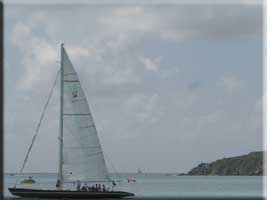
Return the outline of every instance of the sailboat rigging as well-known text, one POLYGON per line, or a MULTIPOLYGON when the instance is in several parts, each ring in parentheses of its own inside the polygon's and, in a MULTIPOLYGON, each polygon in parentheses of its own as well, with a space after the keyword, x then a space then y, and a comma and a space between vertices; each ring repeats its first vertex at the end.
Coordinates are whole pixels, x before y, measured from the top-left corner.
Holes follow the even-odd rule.
MULTIPOLYGON (((9 188, 9 190, 14 196, 29 197, 62 198, 117 198, 130 196, 134 196, 134 194, 129 192, 101 190, 97 189, 82 191, 78 188, 75 190, 64 190, 64 183, 73 182, 78 184, 81 182, 109 182, 113 184, 114 182, 110 177, 107 169, 104 157, 94 121, 85 95, 82 88, 77 74, 64 48, 63 44, 61 44, 60 95, 59 135, 59 161, 58 176, 55 190, 32 189, 16 188, 16 183, 13 188, 9 188)), ((20 172, 21 173, 24 167, 40 126, 41 121, 40 119, 37 130, 27 154, 20 172)), ((44 110, 41 119, 45 112, 44 110)))

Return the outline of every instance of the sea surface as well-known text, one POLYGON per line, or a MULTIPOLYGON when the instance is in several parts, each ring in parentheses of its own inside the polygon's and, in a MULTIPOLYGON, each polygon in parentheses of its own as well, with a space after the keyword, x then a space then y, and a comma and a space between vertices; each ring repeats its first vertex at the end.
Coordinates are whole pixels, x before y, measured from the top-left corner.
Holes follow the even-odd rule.
MULTIPOLYGON (((137 196, 132 199, 200 199, 218 199, 222 198, 237 199, 261 199, 263 196, 263 190, 262 177, 258 176, 179 176, 175 174, 144 174, 146 173, 139 174, 129 173, 127 174, 113 174, 112 176, 114 180, 119 180, 115 189, 134 193, 137 196), (136 181, 127 182, 129 178, 136 181)), ((35 174, 26 174, 21 178, 24 179, 31 175, 36 182, 35 184, 20 184, 16 187, 32 188, 54 189, 57 176, 56 174, 40 173, 35 174)), ((10 174, 5 174, 4 181, 4 195, 5 199, 17 199, 9 193, 8 188, 13 186, 16 180, 16 175, 10 174)), ((71 184, 67 186, 70 189, 74 189, 75 185, 71 184)), ((25 200, 28 198, 18 198, 25 200)))

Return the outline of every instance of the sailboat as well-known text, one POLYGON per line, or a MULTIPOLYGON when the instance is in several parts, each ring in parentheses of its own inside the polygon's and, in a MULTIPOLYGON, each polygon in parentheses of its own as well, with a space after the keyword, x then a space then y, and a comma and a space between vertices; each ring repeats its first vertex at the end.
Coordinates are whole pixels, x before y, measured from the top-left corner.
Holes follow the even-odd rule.
MULTIPOLYGON (((13 195, 22 197, 45 198, 117 198, 133 196, 135 195, 129 192, 101 189, 87 190, 83 191, 78 188, 74 190, 64 189, 64 183, 75 183, 80 186, 81 183, 99 183, 103 184, 107 183, 116 185, 109 175, 100 143, 99 139, 98 139, 96 127, 85 95, 82 88, 77 74, 67 54, 63 44, 61 44, 61 65, 59 73, 60 73, 60 121, 59 142, 59 161, 58 178, 55 190, 39 189, 17 188, 15 183, 14 187, 9 188, 9 190, 13 195)), ((25 166, 26 158, 23 167, 25 166)))

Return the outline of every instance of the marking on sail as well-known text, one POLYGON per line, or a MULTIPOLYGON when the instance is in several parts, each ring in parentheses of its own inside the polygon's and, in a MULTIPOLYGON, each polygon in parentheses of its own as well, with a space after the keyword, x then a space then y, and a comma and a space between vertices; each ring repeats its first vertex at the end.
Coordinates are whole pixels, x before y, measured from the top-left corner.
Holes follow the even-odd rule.
POLYGON ((78 113, 65 113, 62 115, 66 116, 71 115, 82 115, 80 116, 85 115, 92 115, 89 113, 84 113, 86 114, 78 113))
POLYGON ((64 83, 73 82, 81 82, 78 80, 64 80, 64 83))
POLYGON ((73 103, 81 101, 86 101, 86 99, 84 98, 76 98, 72 100, 73 103))
POLYGON ((77 91, 73 91, 72 94, 74 98, 78 97, 78 95, 77 91))
POLYGON ((95 148, 100 148, 100 145, 92 145, 88 146, 64 146, 64 148, 71 149, 82 149, 95 148))
POLYGON ((84 126, 80 126, 80 128, 86 128, 95 127, 94 123, 93 125, 84 126))
POLYGON ((64 74, 64 76, 75 75, 77 74, 75 73, 68 73, 64 74))
POLYGON ((95 153, 89 154, 87 154, 88 157, 93 156, 100 154, 102 154, 102 151, 100 151, 95 153))

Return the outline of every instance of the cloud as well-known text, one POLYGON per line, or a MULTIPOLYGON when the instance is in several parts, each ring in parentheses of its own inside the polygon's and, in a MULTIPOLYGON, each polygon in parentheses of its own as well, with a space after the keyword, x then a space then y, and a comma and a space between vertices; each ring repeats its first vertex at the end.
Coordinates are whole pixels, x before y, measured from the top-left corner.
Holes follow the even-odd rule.
POLYGON ((195 38, 220 39, 227 38, 256 37, 261 35, 262 25, 260 20, 262 16, 260 5, 249 5, 241 4, 237 6, 231 5, 207 5, 197 4, 189 5, 183 4, 179 5, 149 5, 127 6, 121 6, 118 8, 110 9, 113 11, 101 14, 103 14, 99 21, 101 25, 107 27, 109 31, 122 33, 137 32, 157 34, 163 38, 171 40, 185 40, 195 38), (236 24, 240 24, 237 29, 236 24))
POLYGON ((18 22, 14 27, 11 38, 12 44, 16 47, 20 49, 23 56, 21 63, 21 67, 25 69, 21 79, 17 81, 17 87, 20 89, 29 90, 35 87, 41 87, 40 83, 49 82, 52 78, 50 71, 53 71, 53 67, 55 72, 59 69, 56 65, 57 54, 57 50, 52 44, 45 40, 35 36, 31 29, 28 25, 18 22))
POLYGON ((86 57, 90 55, 91 56, 95 56, 97 52, 96 51, 96 50, 92 48, 86 49, 88 48, 74 46, 72 47, 71 45, 69 48, 68 46, 69 52, 70 54, 73 58, 78 60, 81 57, 86 57))
POLYGON ((222 78, 218 83, 218 85, 221 85, 225 90, 229 92, 233 92, 238 91, 244 87, 244 82, 239 79, 233 76, 226 76, 222 78))
POLYGON ((140 60, 144 66, 147 71, 157 72, 159 70, 160 66, 160 62, 161 58, 159 57, 153 59, 147 58, 142 57, 141 59, 140 57, 140 60))
POLYGON ((158 27, 158 23, 157 18, 154 14, 150 12, 146 12, 146 11, 145 7, 141 6, 119 6, 119 8, 112 7, 115 8, 110 10, 112 11, 100 17, 98 21, 101 25, 101 26, 105 27, 109 30, 116 32, 148 32, 152 31, 158 27))
POLYGON ((263 96, 256 100, 256 101, 252 108, 252 111, 250 112, 250 116, 248 116, 249 121, 247 125, 251 132, 258 133, 262 133, 260 134, 264 135, 263 131, 264 117, 264 108, 263 101, 264 97, 263 96))
POLYGON ((189 84, 188 88, 191 90, 196 90, 200 88, 201 88, 202 84, 201 81, 193 81, 189 84))
MULTIPOLYGON (((12 35, 13 44, 21 49, 24 55, 23 62, 26 69, 23 80, 17 82, 20 88, 29 89, 38 82, 49 82, 49 77, 55 72, 51 69, 56 67, 55 60, 59 60, 59 51, 58 46, 60 42, 65 41, 67 48, 68 46, 70 56, 80 69, 87 67, 84 72, 90 72, 90 76, 94 81, 101 80, 105 80, 106 84, 111 84, 134 83, 138 82, 138 77, 140 70, 129 66, 133 66, 138 64, 136 60, 140 60, 144 66, 146 70, 153 72, 159 71, 160 59, 145 56, 140 53, 133 52, 133 46, 144 39, 148 36, 156 36, 163 39, 178 41, 199 38, 215 38, 220 39, 224 38, 243 37, 252 38, 259 35, 261 32, 260 16, 259 12, 260 8, 258 5, 242 5, 238 6, 228 5, 200 5, 196 4, 190 5, 181 5, 127 5, 121 6, 109 5, 98 5, 72 6, 70 11, 70 7, 66 6, 62 10, 57 7, 21 6, 22 7, 10 6, 9 10, 16 9, 20 15, 23 13, 25 17, 23 21, 16 24, 12 35), (37 34, 41 26, 45 35, 37 34), (119 58, 121 63, 116 63, 111 59, 119 58), (64 22, 68 21, 68 27, 64 22), (84 61, 77 61, 82 58, 84 61), (90 63, 90 70, 87 63, 90 63), (238 29, 236 24, 239 24, 238 29)), ((168 74, 166 67, 166 72, 162 69, 161 74, 168 74)), ((13 13, 12 18, 18 17, 13 13)))
MULTIPOLYGON (((20 79, 17 82, 17 88, 29 91, 37 90, 37 91, 46 86, 48 82, 52 82, 59 68, 60 52, 59 46, 44 38, 36 36, 30 26, 21 23, 15 25, 12 35, 12 41, 13 45, 19 48, 23 56, 21 67, 25 68, 24 72, 20 79)), ((68 45, 67 50, 69 56, 80 73, 81 74, 86 73, 82 76, 88 76, 91 78, 91 82, 101 82, 104 84, 119 84, 127 82, 134 82, 138 81, 138 77, 134 75, 132 68, 121 63, 115 63, 102 57, 110 57, 106 51, 100 51, 98 47, 92 47, 88 48, 80 46, 68 45)))
MULTIPOLYGON (((165 39, 176 40, 198 38, 215 38, 219 39, 226 38, 236 38, 245 37, 249 38, 261 35, 262 26, 261 22, 262 12, 260 5, 248 5, 244 4, 236 5, 224 4, 226 5, 204 4, 200 4, 148 5, 136 4, 138 5, 101 5, 65 6, 63 10, 56 7, 31 7, 31 12, 25 13, 26 20, 33 24, 41 23, 46 26, 46 31, 49 36, 53 38, 61 38, 61 40, 82 41, 94 41, 98 38, 114 37, 124 35, 132 36, 136 37, 140 32, 143 37, 146 33, 155 34, 165 39), (70 30, 76 30, 75 38, 70 30), (68 21, 71 26, 66 26, 64 21, 68 21), (87 33, 87 37, 82 36, 85 31, 87 33)), ((24 7, 24 11, 29 11, 29 7, 24 7)))
POLYGON ((160 103, 160 98, 158 94, 146 95, 148 94, 135 94, 131 96, 130 96, 126 103, 125 104, 125 111, 129 113, 132 117, 133 119, 137 120, 137 123, 141 123, 142 125, 147 124, 153 124, 159 121, 162 114, 162 106, 160 103))
MULTIPOLYGON (((179 6, 177 13, 171 12, 175 10, 177 11, 176 7, 168 8, 168 12, 163 12, 161 18, 161 25, 160 29, 161 35, 167 39, 180 40, 185 40, 195 38, 204 38, 208 40, 216 39, 245 38, 253 38, 258 37, 258 39, 261 39, 262 25, 261 23, 262 13, 260 10, 260 5, 253 6, 249 5, 244 6, 244 5, 235 6, 229 5, 203 5, 195 5, 187 6, 189 5, 179 6), (163 23, 167 21, 170 23, 163 23), (236 24, 238 24, 238 29, 236 25, 236 24), (253 28, 254 30, 250 29, 253 28)), ((161 6, 158 10, 165 10, 161 6)))
POLYGON ((163 80, 172 79, 170 78, 175 78, 179 75, 180 69, 179 71, 179 67, 173 67, 170 66, 166 67, 166 69, 162 69, 159 75, 161 76, 159 77, 163 80))
POLYGON ((17 23, 14 27, 14 29, 11 37, 12 39, 13 44, 15 44, 20 47, 25 47, 24 44, 25 44, 25 40, 29 40, 28 39, 31 33, 31 28, 28 26, 20 22, 21 23, 17 23))
POLYGON ((206 128, 212 126, 217 125, 223 122, 220 122, 224 119, 225 115, 225 113, 223 111, 219 110, 218 111, 214 111, 210 113, 202 115, 197 119, 197 127, 200 129, 206 128))

